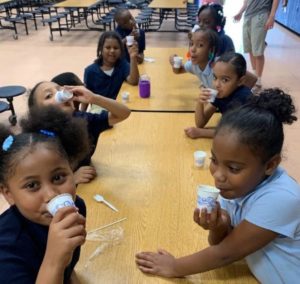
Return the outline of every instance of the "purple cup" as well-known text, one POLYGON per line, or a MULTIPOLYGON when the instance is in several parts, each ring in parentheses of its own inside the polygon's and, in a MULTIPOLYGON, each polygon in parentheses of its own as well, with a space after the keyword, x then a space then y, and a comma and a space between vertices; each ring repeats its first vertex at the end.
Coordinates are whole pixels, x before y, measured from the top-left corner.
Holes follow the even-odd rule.
POLYGON ((148 79, 140 79, 139 82, 139 94, 141 98, 149 98, 150 96, 150 80, 148 79))

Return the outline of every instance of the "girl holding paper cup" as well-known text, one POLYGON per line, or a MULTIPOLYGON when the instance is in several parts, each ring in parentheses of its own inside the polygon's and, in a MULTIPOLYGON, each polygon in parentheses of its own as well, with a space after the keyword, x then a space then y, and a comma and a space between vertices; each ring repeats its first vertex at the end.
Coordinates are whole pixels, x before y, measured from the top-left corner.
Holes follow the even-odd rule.
POLYGON ((226 113, 222 118, 216 130, 212 146, 212 157, 210 169, 215 181, 215 186, 220 190, 221 200, 209 215, 205 209, 200 212, 198 208, 194 211, 194 221, 209 232, 209 247, 193 254, 182 257, 176 258, 163 249, 156 252, 141 252, 136 255, 136 262, 140 270, 146 273, 167 277, 182 277, 215 269, 245 258, 251 271, 260 283, 298 283, 300 275, 300 186, 280 165, 284 136, 282 123, 291 124, 297 119, 294 115, 295 109, 291 97, 279 89, 269 89, 264 91, 258 96, 253 96, 248 103, 226 113))
POLYGON ((11 206, 0 217, 0 283, 78 283, 74 268, 79 259, 80 253, 80 246, 84 243, 86 234, 85 225, 86 208, 83 200, 76 196, 75 192, 76 188, 72 169, 88 149, 88 136, 83 120, 76 118, 57 108, 51 106, 33 109, 27 117, 21 121, 22 133, 15 136, 9 129, 1 125, 0 130, 0 191, 11 206))
POLYGON ((213 89, 202 87, 201 89, 199 98, 196 104, 195 115, 195 121, 196 127, 187 127, 185 130, 186 135, 191 138, 213 138, 215 129, 211 128, 204 128, 214 113, 218 110, 223 114, 232 107, 239 105, 245 104, 252 95, 250 88, 244 86, 244 82, 246 71, 246 62, 243 56, 238 53, 226 53, 217 60, 213 68, 213 89))

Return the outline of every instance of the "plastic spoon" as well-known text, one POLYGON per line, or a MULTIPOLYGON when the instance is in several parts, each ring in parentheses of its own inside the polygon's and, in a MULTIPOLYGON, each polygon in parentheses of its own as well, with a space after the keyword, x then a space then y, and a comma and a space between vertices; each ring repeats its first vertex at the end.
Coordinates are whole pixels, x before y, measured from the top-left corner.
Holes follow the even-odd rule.
POLYGON ((94 199, 98 202, 102 202, 112 209, 113 210, 117 212, 118 212, 118 208, 117 210, 112 204, 105 200, 103 196, 98 194, 96 194, 95 196, 94 194, 94 199))

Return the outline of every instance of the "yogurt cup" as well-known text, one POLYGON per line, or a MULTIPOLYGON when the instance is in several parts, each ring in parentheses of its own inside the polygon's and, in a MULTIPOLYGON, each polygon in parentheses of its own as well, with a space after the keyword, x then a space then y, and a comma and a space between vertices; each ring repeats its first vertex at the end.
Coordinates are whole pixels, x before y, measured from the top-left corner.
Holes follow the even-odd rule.
POLYGON ((210 103, 214 102, 218 94, 218 91, 214 89, 210 88, 207 88, 210 92, 211 95, 209 100, 207 101, 210 102, 212 102, 210 103))
POLYGON ((219 195, 220 191, 220 190, 215 187, 207 185, 199 185, 197 188, 197 206, 200 210, 200 211, 205 208, 207 209, 207 213, 209 213, 210 214, 215 207, 216 205, 216 201, 219 195))
POLYGON ((173 59, 174 62, 173 67, 177 69, 181 68, 182 64, 182 62, 183 58, 178 56, 174 56, 173 59))
POLYGON ((202 151, 195 151, 194 154, 194 162, 196 167, 203 167, 205 163, 205 159, 207 155, 206 152, 202 151))
POLYGON ((76 207, 71 194, 65 193, 56 196, 48 202, 47 207, 48 210, 51 215, 54 216, 60 208, 67 207, 67 206, 76 207))
POLYGON ((55 97, 56 102, 61 103, 62 103, 69 101, 73 96, 74 95, 70 92, 66 90, 60 90, 56 92, 55 97))
POLYGON ((128 46, 132 46, 134 42, 134 36, 128 35, 130 36, 126 36, 126 43, 128 46))

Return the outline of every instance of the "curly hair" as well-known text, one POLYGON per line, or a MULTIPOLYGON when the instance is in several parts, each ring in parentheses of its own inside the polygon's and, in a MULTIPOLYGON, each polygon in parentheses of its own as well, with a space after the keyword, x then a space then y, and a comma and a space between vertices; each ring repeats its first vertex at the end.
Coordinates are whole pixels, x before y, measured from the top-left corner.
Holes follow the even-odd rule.
POLYGON ((246 104, 229 111, 223 115, 216 129, 215 136, 222 131, 235 131, 237 134, 240 142, 249 146, 253 153, 261 157, 263 162, 267 161, 276 154, 280 154, 282 149, 284 139, 283 124, 291 124, 298 119, 294 114, 296 111, 291 96, 287 94, 282 90, 277 88, 263 90, 258 96, 251 96, 246 104))
POLYGON ((22 119, 20 123, 23 132, 15 136, 7 127, 0 126, 0 157, 0 183, 5 184, 8 178, 13 174, 16 167, 21 158, 41 144, 45 144, 45 146, 54 151, 69 161, 72 168, 76 167, 77 163, 89 153, 89 141, 86 123, 83 119, 75 118, 56 107, 52 106, 47 107, 37 108, 32 108, 27 117, 22 119), (11 135, 10 143, 6 146, 7 138, 11 135))

